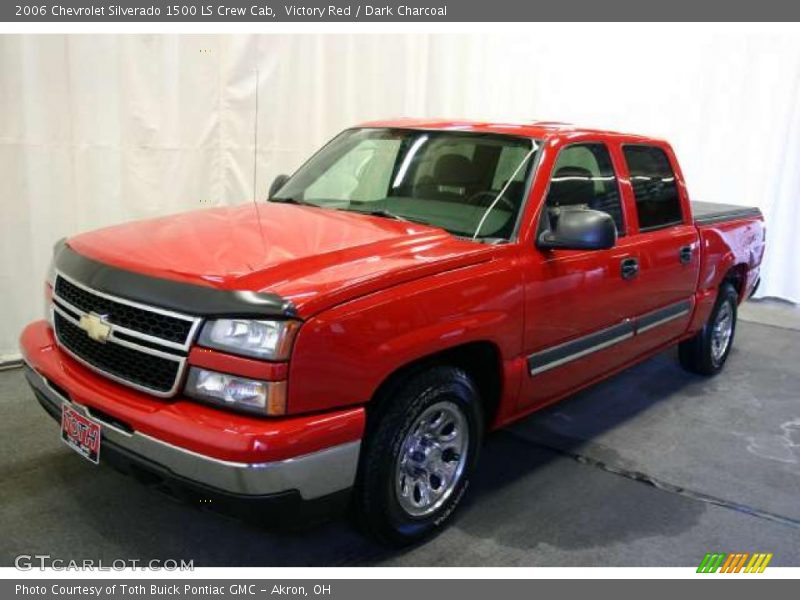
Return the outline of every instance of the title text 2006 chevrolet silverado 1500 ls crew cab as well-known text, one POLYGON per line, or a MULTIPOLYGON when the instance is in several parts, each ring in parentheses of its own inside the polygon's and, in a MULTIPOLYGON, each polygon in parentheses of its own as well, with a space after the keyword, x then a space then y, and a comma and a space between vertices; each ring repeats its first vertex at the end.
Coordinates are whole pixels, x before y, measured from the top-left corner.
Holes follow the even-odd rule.
POLYGON ((272 186, 269 203, 198 211, 117 226, 71 237, 57 246, 46 287, 47 319, 27 326, 21 338, 28 378, 42 406, 62 424, 62 438, 90 460, 103 459, 141 478, 211 504, 262 514, 317 510, 331 502, 350 502, 354 513, 372 533, 395 544, 417 540, 446 522, 467 487, 485 432, 505 425, 677 343, 684 367, 710 376, 721 369, 732 347, 738 304, 755 290, 764 246, 764 225, 758 210, 721 205, 691 205, 673 149, 661 140, 545 123, 515 125, 403 120, 368 124, 342 132, 290 177, 280 176, 272 186))

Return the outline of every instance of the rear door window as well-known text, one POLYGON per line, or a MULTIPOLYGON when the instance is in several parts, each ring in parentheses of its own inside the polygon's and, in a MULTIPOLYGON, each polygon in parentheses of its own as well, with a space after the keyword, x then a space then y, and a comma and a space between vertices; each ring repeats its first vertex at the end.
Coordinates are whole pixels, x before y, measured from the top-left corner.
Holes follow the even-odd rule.
POLYGON ((676 179, 667 155, 661 148, 645 145, 627 145, 623 147, 623 152, 630 175, 630 180, 634 194, 640 231, 650 231, 683 223, 681 206, 676 179))

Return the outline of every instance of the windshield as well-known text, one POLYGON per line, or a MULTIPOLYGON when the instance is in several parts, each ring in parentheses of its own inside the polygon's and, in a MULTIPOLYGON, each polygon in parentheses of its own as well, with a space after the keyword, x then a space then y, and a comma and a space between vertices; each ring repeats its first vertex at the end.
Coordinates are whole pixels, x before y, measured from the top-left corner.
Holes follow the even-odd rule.
POLYGON ((461 132, 390 129, 353 129, 343 132, 310 159, 273 197, 273 201, 296 202, 343 210, 363 212, 428 224, 442 228, 456 235, 477 239, 510 239, 521 207, 528 177, 538 146, 530 139, 499 135, 461 132))

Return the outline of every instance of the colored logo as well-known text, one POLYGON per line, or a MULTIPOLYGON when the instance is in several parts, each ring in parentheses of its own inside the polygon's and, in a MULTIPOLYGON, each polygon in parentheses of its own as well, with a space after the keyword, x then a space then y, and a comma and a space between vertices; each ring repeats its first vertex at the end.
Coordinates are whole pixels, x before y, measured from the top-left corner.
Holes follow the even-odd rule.
POLYGON ((697 569, 696 573, 737 573, 741 572, 746 573, 763 573, 773 557, 773 553, 707 553, 701 562, 697 569))
POLYGON ((85 331, 91 339, 105 344, 111 332, 111 327, 108 323, 105 316, 94 313, 89 313, 81 316, 79 323, 79 327, 85 331))

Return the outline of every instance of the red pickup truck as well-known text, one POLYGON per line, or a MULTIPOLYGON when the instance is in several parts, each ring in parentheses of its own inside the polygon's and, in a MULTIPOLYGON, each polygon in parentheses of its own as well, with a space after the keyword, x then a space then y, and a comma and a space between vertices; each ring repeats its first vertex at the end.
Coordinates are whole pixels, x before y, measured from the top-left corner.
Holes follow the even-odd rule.
POLYGON ((208 506, 258 515, 312 514, 346 504, 372 534, 392 543, 411 543, 446 522, 466 490, 484 435, 678 343, 681 363, 691 371, 712 376, 723 367, 733 342, 738 304, 757 287, 766 231, 758 209, 691 203, 674 153, 666 141, 544 122, 521 124, 400 120, 365 124, 340 133, 291 176, 278 177, 265 203, 203 210, 115 226, 71 237, 57 245, 46 285, 46 319, 29 325, 20 336, 28 379, 41 405, 61 423, 61 439, 89 460, 108 462, 146 482, 208 506))

